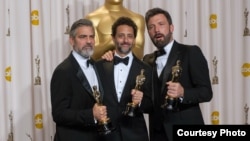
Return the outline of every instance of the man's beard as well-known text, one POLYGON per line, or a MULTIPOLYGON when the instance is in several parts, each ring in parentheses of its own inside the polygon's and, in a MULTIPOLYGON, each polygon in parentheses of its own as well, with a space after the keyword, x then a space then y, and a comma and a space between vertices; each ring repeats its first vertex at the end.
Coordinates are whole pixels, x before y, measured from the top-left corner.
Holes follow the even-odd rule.
POLYGON ((87 58, 88 58, 93 55, 93 51, 94 52, 92 48, 85 48, 81 50, 77 50, 77 51, 82 57, 87 58))
MULTIPOLYGON (((124 48, 122 48, 122 45, 118 44, 117 46, 118 46, 117 49, 121 53, 123 54, 128 54, 131 51, 131 47, 130 48, 126 48, 124 49, 124 48)), ((130 46, 131 46, 131 45, 130 46)))
POLYGON ((86 50, 81 50, 80 55, 84 57, 84 58, 88 58, 93 55, 93 52, 95 52, 91 49, 92 50, 88 49, 86 50))
POLYGON ((172 32, 169 32, 168 34, 164 36, 165 35, 160 34, 165 37, 164 38, 163 40, 156 40, 154 35, 153 39, 152 37, 151 40, 152 40, 154 45, 159 49, 163 48, 171 41, 172 37, 172 32))

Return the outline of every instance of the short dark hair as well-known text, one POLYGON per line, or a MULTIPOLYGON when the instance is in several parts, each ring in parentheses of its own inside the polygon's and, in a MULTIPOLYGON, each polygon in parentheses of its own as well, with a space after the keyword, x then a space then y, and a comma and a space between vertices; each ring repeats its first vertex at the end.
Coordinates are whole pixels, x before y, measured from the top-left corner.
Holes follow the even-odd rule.
POLYGON ((87 19, 80 19, 76 21, 72 24, 70 31, 70 33, 69 33, 71 37, 75 37, 76 33, 76 29, 79 27, 84 26, 89 26, 93 28, 94 31, 94 27, 92 21, 91 21, 87 19))
POLYGON ((146 24, 148 24, 149 19, 154 16, 158 14, 163 14, 166 18, 170 25, 172 24, 172 20, 171 16, 168 11, 164 10, 160 8, 154 8, 150 9, 146 12, 145 17, 146 24))
POLYGON ((115 36, 117 31, 117 27, 121 25, 127 25, 133 28, 135 38, 137 35, 137 30, 138 28, 134 21, 130 18, 128 17, 123 17, 125 16, 121 17, 120 17, 113 23, 112 28, 112 36, 115 36))

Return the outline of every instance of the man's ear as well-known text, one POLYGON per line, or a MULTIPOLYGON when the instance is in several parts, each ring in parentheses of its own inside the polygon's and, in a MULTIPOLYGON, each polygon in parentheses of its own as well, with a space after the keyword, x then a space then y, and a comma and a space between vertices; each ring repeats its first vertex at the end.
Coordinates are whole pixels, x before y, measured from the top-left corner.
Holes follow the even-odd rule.
POLYGON ((172 23, 170 26, 170 30, 173 34, 174 29, 174 25, 172 23))
POLYGON ((69 37, 69 42, 72 47, 74 44, 74 39, 71 37, 69 37))

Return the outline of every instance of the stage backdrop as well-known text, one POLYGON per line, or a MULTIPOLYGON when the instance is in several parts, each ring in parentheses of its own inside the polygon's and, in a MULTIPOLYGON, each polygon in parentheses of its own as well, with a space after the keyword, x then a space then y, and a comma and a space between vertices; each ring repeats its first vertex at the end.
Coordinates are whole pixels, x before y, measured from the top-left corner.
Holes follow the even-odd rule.
MULTIPOLYGON (((51 110, 49 86, 52 73, 56 66, 68 55, 71 50, 68 41, 68 36, 67 32, 71 24, 76 20, 84 17, 88 14, 104 4, 104 0, 0 0, 0 68, 1 77, 0 82, 0 141, 12 141, 16 140, 25 141, 51 141, 54 135, 55 130, 54 123, 51 116, 51 110)), ((201 104, 203 114, 206 124, 248 124, 247 115, 250 103, 250 33, 246 30, 250 28, 250 0, 124 0, 125 7, 144 16, 145 12, 150 8, 159 7, 166 9, 171 13, 175 27, 174 38, 178 41, 187 44, 196 44, 201 48, 208 62, 214 95, 211 102, 201 104)), ((147 32, 145 32, 145 49, 144 54, 151 52, 155 49, 148 36, 147 32)))

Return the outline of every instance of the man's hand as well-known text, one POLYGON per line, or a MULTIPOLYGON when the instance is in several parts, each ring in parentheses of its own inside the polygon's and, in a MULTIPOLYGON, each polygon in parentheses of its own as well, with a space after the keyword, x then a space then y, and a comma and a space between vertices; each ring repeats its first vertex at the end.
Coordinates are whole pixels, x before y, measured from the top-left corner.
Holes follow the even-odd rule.
POLYGON ((102 54, 102 59, 104 59, 108 61, 112 61, 114 57, 114 51, 108 50, 110 51, 107 51, 103 56, 102 54))
POLYGON ((142 100, 143 96, 143 92, 140 91, 135 89, 132 89, 131 96, 132 94, 132 102, 136 105, 140 104, 142 100))
POLYGON ((184 97, 184 89, 180 83, 172 82, 170 81, 166 83, 168 91, 167 90, 167 95, 170 97, 175 98, 184 97))
POLYGON ((100 105, 99 105, 96 103, 93 108, 93 114, 95 119, 99 121, 105 120, 107 117, 107 113, 106 106, 100 105))

